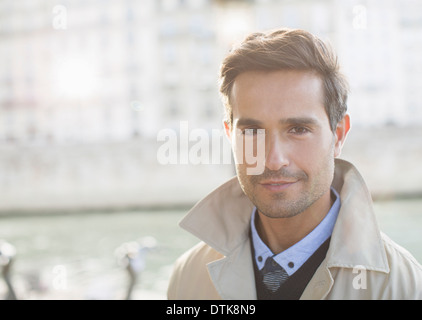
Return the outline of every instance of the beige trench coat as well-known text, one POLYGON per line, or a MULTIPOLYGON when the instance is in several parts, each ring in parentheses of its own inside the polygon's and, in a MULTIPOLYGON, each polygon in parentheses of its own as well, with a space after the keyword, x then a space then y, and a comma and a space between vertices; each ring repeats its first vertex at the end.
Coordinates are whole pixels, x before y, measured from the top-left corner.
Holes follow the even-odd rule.
MULTIPOLYGON (((380 231, 377 225, 369 192, 360 174, 354 166, 343 160, 336 159, 335 176, 332 186, 340 193, 341 207, 332 235, 327 255, 304 290, 301 299, 422 299, 422 267, 409 252, 395 243, 380 231)), ((250 221, 253 205, 242 191, 236 177, 215 190, 195 206, 179 224, 203 241, 184 254, 176 261, 168 289, 168 299, 256 299, 256 293, 253 264, 251 254, 249 234, 250 221)))

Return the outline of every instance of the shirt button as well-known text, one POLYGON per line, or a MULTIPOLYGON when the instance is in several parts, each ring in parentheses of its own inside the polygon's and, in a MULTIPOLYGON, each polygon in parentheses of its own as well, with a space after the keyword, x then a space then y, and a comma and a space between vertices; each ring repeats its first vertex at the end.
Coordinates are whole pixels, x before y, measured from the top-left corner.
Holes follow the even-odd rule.
POLYGON ((294 263, 293 262, 289 262, 288 265, 288 267, 293 268, 294 267, 294 263))
POLYGON ((257 260, 260 262, 262 262, 263 259, 262 256, 258 256, 257 260))
POLYGON ((271 263, 273 267, 277 266, 277 262, 276 261, 272 259, 271 262, 271 263))

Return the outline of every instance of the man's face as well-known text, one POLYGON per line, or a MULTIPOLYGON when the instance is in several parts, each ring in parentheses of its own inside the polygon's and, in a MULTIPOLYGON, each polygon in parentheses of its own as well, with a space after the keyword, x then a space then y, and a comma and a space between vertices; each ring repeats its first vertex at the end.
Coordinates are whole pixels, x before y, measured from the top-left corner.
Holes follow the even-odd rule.
MULTIPOLYGON (((230 99, 233 110, 233 127, 229 128, 226 124, 226 129, 232 141, 232 146, 235 157, 237 175, 242 189, 255 205, 260 213, 273 218, 283 218, 295 216, 309 208, 321 205, 321 201, 330 202, 330 188, 334 172, 334 157, 340 153, 342 138, 331 131, 328 117, 323 104, 324 96, 322 81, 318 75, 310 72, 282 70, 271 72, 253 71, 240 74, 235 80, 230 99), (257 175, 250 174, 247 169, 252 167, 249 161, 245 161, 245 149, 239 139, 239 134, 247 140, 254 140, 257 144, 260 137, 246 129, 265 129, 265 137, 258 142, 266 145, 261 149, 266 154, 256 157, 265 163, 265 169, 257 175)), ((254 152, 261 151, 255 147, 254 152)))

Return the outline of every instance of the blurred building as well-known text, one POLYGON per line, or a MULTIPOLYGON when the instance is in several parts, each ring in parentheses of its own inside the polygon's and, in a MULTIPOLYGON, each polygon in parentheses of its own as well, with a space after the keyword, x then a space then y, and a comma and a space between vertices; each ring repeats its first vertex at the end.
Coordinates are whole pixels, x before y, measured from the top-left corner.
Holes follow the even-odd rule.
POLYGON ((82 1, 20 1, 2 0, 0 6, 0 141, 12 141, 81 142, 111 140, 123 140, 145 135, 154 138, 158 129, 177 126, 180 119, 189 121, 200 127, 217 127, 222 115, 217 86, 218 68, 222 57, 230 45, 252 30, 263 30, 283 26, 304 28, 331 42, 337 51, 352 86, 350 104, 355 123, 366 125, 393 123, 403 124, 418 123, 422 118, 421 96, 422 48, 421 42, 422 16, 422 2, 414 0, 361 0, 313 0, 291 1, 287 0, 223 1, 202 0, 82 1))
MULTIPOLYGON (((207 168, 210 177, 201 180, 194 175, 186 181, 187 167, 172 168, 156 167, 157 132, 168 127, 178 132, 181 121, 189 121, 189 128, 221 129, 223 107, 219 99, 217 78, 220 62, 233 43, 240 40, 249 32, 283 26, 306 29, 331 42, 338 54, 352 89, 349 106, 355 126, 368 127, 394 124, 402 126, 419 124, 422 120, 422 82, 418 81, 422 71, 422 2, 417 0, 124 0, 59 1, 55 0, 20 1, 2 0, 0 4, 0 140, 1 156, 0 191, 11 206, 26 197, 40 201, 41 208, 52 197, 70 205, 80 198, 89 203, 92 194, 99 195, 97 202, 101 202, 116 190, 131 194, 121 200, 137 204, 138 198, 147 198, 151 201, 161 201, 160 196, 150 197, 148 181, 159 180, 161 190, 166 174, 175 177, 173 183, 165 182, 168 191, 193 185, 205 179, 204 190, 234 173, 227 165, 216 176, 214 168, 207 168)), ((185 194, 184 201, 191 199, 185 194)))
POLYGON ((58 4, 49 0, 28 2, 2 1, 0 5, 0 45, 1 63, 0 68, 1 141, 29 142, 33 141, 60 142, 122 141, 144 135, 154 136, 158 127, 165 126, 166 119, 186 116, 186 107, 210 111, 215 105, 215 95, 204 100, 191 93, 210 91, 209 79, 203 78, 202 82, 194 80, 195 74, 213 74, 208 69, 216 67, 212 55, 213 32, 202 18, 209 10, 200 5, 201 9, 196 9, 198 1, 193 1, 192 10, 184 13, 175 1, 64 1, 58 4), (186 76, 187 63, 194 67, 190 79, 186 76), (193 52, 200 47, 199 54, 193 52), (197 14, 190 19, 190 13, 197 14))

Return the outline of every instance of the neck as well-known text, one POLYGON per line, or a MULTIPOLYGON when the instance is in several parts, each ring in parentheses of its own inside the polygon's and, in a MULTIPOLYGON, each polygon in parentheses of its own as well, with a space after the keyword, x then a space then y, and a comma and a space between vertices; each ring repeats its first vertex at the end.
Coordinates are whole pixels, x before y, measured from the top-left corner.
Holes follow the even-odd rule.
POLYGON ((333 203, 330 190, 329 190, 311 206, 301 213, 295 216, 288 218, 270 218, 264 215, 258 210, 257 220, 255 221, 257 230, 261 238, 274 254, 277 254, 287 249, 305 237, 322 221, 329 211, 333 203))

